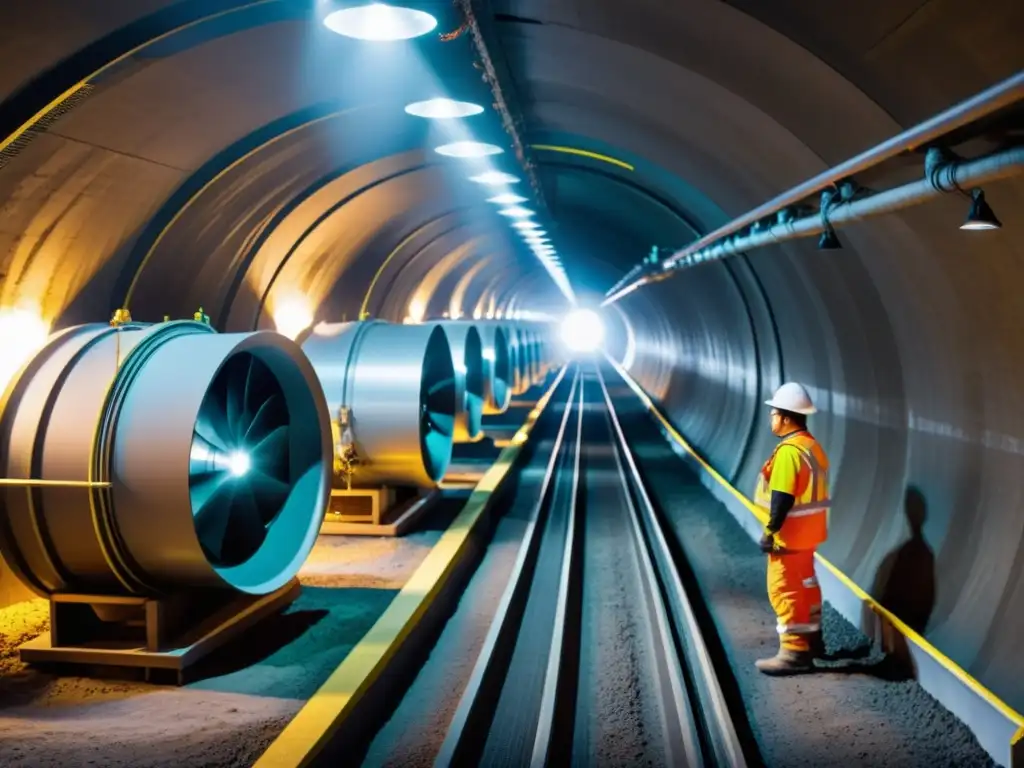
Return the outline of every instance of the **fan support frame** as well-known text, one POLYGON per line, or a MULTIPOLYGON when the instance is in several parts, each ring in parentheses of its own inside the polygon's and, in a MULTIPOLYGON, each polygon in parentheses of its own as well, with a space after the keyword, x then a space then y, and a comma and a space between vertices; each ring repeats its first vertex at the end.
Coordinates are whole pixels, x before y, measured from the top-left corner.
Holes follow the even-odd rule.
POLYGON ((184 591, 158 597, 64 593, 53 594, 50 598, 51 630, 19 646, 19 656, 23 663, 66 665, 80 665, 143 669, 147 683, 158 675, 170 673, 172 681, 179 687, 186 682, 188 669, 217 649, 293 603, 302 591, 299 580, 294 578, 269 594, 258 595, 213 589, 184 591), (140 618, 144 631, 139 633, 140 618))

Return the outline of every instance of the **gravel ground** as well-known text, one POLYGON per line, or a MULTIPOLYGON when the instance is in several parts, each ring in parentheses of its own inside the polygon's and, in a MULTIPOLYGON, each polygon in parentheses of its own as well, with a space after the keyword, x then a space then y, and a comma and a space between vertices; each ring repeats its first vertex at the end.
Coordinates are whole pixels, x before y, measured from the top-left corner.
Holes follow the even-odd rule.
POLYGON ((440 532, 430 529, 398 540, 361 537, 321 537, 300 576, 304 589, 298 600, 285 612, 262 623, 255 631, 215 653, 195 668, 196 681, 182 688, 159 687, 132 681, 54 675, 19 663, 16 647, 48 629, 48 604, 41 599, 0 609, 0 765, 28 766, 249 766, 380 616, 402 585, 427 554, 440 532))
POLYGON ((657 669, 651 635, 652 618, 643 598, 640 561, 630 535, 630 513, 619 481, 607 427, 599 434, 591 429, 585 438, 602 440, 586 444, 586 514, 584 518, 583 580, 584 584, 579 678, 572 764, 580 766, 667 766, 662 718, 656 689, 657 669))
POLYGON ((627 431, 653 495, 669 519, 715 621, 738 686, 747 706, 750 725, 767 766, 886 766, 939 768, 994 765, 967 727, 936 702, 914 680, 902 679, 889 660, 874 650, 866 638, 827 604, 824 613, 824 633, 828 651, 845 658, 822 666, 822 673, 789 678, 768 678, 755 671, 754 660, 776 652, 775 619, 765 594, 765 558, 724 507, 709 494, 662 440, 653 439, 644 419, 629 419, 627 431))

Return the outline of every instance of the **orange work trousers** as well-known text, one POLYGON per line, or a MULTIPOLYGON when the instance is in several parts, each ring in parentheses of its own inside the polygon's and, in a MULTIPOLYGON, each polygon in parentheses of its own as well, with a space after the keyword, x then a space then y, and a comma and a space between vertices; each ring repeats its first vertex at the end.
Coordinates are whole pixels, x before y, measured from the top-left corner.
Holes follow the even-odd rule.
POLYGON ((821 603, 821 591, 815 575, 814 564, 814 550, 790 551, 783 554, 770 553, 768 558, 767 575, 767 585, 770 602, 778 617, 777 631, 780 637, 781 649, 793 651, 810 651, 809 635, 820 631, 821 603))

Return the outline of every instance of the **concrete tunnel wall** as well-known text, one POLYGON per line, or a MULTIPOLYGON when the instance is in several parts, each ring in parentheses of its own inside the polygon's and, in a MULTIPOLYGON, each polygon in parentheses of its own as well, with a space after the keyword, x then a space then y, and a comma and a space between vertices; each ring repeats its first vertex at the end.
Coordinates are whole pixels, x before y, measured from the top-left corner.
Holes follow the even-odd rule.
MULTIPOLYGON (((700 267, 634 294, 621 304, 637 341, 632 373, 714 465, 745 492, 771 446, 761 403, 783 379, 808 383, 822 411, 811 423, 833 459, 835 504, 826 556, 1010 704, 1024 710, 1024 658, 1015 650, 1024 627, 1024 529, 1019 483, 1024 414, 1017 392, 1024 362, 1018 315, 1024 185, 1012 180, 985 189, 1005 227, 998 233, 959 233, 965 201, 952 198, 841 230, 842 252, 819 252, 803 241, 700 267), (920 539, 907 540, 906 497, 912 487, 911 507, 927 510, 920 539)), ((106 319, 138 272, 132 310, 140 319, 190 315, 200 303, 226 331, 267 325, 276 285, 316 298, 319 319, 355 319, 384 260, 369 306, 377 316, 400 321, 424 279, 437 287, 424 301, 430 317, 447 310, 450 294, 479 259, 487 263, 464 281, 464 313, 489 304, 557 308, 559 299, 535 262, 479 218, 479 198, 424 146, 432 137, 422 124, 383 135, 372 127, 379 104, 328 75, 358 64, 339 40, 314 36, 301 3, 271 3, 277 10, 247 11, 229 25, 130 58, 96 82, 88 98, 0 166, 0 303, 37 295, 55 325, 106 319)), ((886 0, 854 9, 698 1, 679 11, 654 3, 580 5, 564 0, 503 0, 492 4, 531 141, 574 143, 630 162, 631 172, 571 156, 537 154, 571 279, 598 294, 656 244, 682 244, 792 185, 1022 68, 1023 11, 1015 2, 998 2, 967 25, 953 4, 932 2, 922 11, 886 0)), ((61 93, 59 73, 72 80, 160 31, 243 3, 39 1, 0 34, 0 127, 25 114, 25 85, 33 78, 61 93)), ((402 80, 375 94, 387 105, 415 97, 416 85, 402 80)), ((444 82, 469 78, 452 57, 439 63, 444 82)), ((0 571, 0 604, 25 593, 0 571)))

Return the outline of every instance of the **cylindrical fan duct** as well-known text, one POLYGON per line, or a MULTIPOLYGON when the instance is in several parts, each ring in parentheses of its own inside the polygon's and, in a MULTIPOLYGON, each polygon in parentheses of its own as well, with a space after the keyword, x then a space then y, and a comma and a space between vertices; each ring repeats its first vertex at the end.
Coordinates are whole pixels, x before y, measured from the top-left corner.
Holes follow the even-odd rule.
POLYGON ((543 380, 542 370, 541 347, 538 335, 533 329, 527 329, 525 332, 530 351, 530 377, 531 385, 537 385, 543 380))
POLYGON ((217 334, 209 326, 191 321, 118 327, 94 324, 72 328, 52 337, 14 384, 0 418, 0 473, 8 478, 111 483, 110 488, 54 487, 0 489, 0 546, 8 563, 31 588, 44 595, 60 592, 156 594, 189 588, 220 587, 257 595, 270 593, 294 578, 315 542, 330 493, 331 448, 328 411, 312 367, 295 344, 277 333, 217 334))
POLYGON ((513 378, 512 394, 517 396, 523 394, 529 390, 531 385, 530 369, 531 365, 531 351, 525 335, 521 327, 513 323, 505 326, 508 333, 515 363, 513 378))
POLYGON ((447 336, 453 357, 457 407, 453 433, 454 443, 474 442, 483 436, 482 416, 485 393, 485 374, 482 343, 479 331, 470 323, 459 321, 448 321, 441 324, 447 336))
POLYGON ((317 325, 302 346, 317 372, 334 424, 341 424, 343 410, 347 413, 352 443, 358 459, 352 479, 354 488, 388 485, 432 487, 443 478, 451 458, 454 424, 457 408, 455 377, 450 346, 444 330, 438 325, 394 325, 377 321, 317 325))
POLYGON ((492 323, 484 323, 477 325, 482 341, 485 375, 484 379, 485 387, 484 414, 492 415, 501 414, 507 410, 511 398, 512 362, 507 333, 500 325, 492 323))

